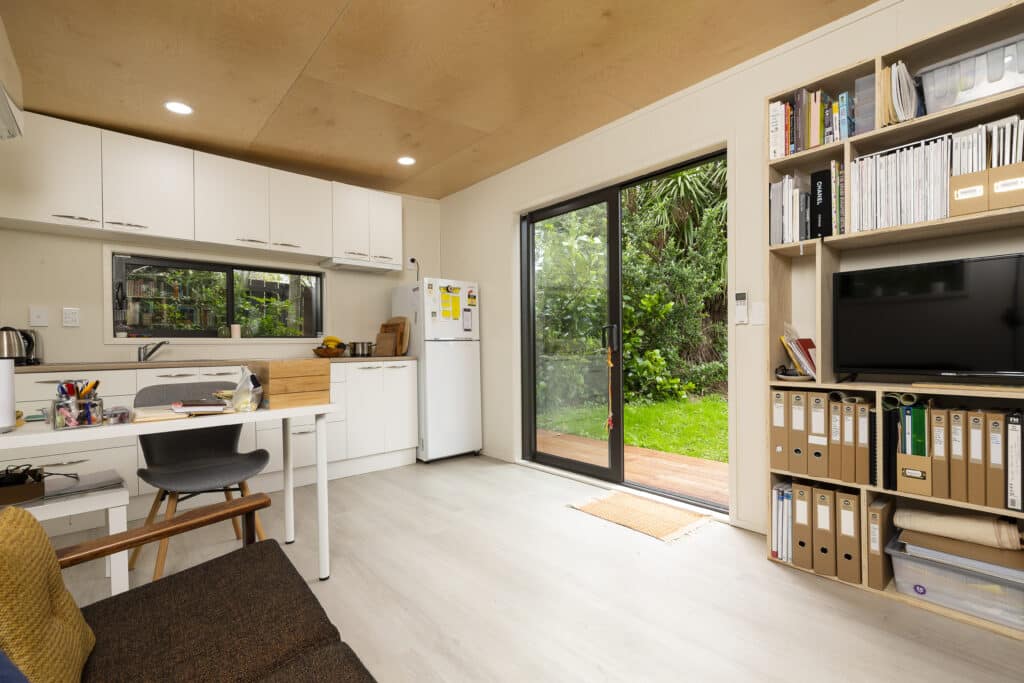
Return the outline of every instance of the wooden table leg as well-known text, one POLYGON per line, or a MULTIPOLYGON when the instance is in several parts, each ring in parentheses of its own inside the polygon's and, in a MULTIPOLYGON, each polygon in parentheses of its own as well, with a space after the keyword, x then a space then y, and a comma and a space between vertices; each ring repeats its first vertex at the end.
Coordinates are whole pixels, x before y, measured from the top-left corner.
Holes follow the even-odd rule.
MULTIPOLYGON (((242 540, 242 531, 241 526, 237 517, 232 517, 231 521, 234 531, 237 540, 242 540)), ((227 501, 230 501, 234 499, 233 492, 229 489, 224 489, 224 496, 227 501)), ((243 491, 242 495, 246 495, 243 491)))
MULTIPOLYGON (((161 578, 163 574, 169 543, 169 538, 163 538, 160 542, 154 570, 153 580, 155 581, 161 578)), ((165 515, 165 520, 171 520, 175 515, 178 498, 178 493, 170 493, 168 499, 165 515)))

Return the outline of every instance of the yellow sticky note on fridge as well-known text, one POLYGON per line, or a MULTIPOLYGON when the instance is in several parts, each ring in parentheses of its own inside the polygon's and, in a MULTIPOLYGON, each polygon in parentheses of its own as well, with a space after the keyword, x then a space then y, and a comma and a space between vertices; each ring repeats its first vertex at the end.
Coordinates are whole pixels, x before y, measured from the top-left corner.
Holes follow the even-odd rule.
POLYGON ((451 297, 445 288, 442 288, 441 297, 441 310, 443 319, 451 319, 451 297))

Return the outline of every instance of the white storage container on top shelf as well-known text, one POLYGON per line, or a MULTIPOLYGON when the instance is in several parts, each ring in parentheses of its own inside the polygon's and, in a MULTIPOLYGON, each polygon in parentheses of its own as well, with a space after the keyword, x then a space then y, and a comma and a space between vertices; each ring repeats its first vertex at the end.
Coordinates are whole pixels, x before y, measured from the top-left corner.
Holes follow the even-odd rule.
POLYGON ((934 113, 955 106, 1024 86, 1024 34, 1022 34, 929 66, 918 71, 917 75, 922 79, 927 113, 934 113))

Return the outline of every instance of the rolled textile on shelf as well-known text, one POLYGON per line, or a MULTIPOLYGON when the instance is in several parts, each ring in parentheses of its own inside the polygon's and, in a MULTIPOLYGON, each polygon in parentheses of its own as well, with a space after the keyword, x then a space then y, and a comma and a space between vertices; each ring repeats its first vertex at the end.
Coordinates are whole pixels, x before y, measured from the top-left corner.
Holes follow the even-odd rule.
POLYGON ((997 548, 1013 550, 1022 550, 1021 538, 1022 534, 1016 523, 989 515, 965 513, 943 513, 910 508, 898 508, 894 515, 894 523, 896 527, 997 548))
POLYGON ((918 402, 918 398, 916 394, 908 393, 888 392, 883 395, 882 400, 883 408, 887 410, 897 409, 901 406, 909 406, 914 405, 918 402))

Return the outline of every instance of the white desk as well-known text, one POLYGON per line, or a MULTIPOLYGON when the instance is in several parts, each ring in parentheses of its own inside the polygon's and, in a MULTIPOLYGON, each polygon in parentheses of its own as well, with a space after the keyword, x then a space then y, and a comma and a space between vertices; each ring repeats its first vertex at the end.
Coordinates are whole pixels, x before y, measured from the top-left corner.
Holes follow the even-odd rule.
MULTIPOLYGON (((104 510, 106 514, 108 535, 127 531, 127 507, 129 503, 129 492, 123 481, 118 487, 80 493, 73 493, 49 499, 42 499, 18 505, 41 521, 45 521, 95 511, 104 510)), ((123 551, 108 557, 108 571, 111 582, 111 595, 116 595, 129 590, 128 551, 123 551)))
POLYGON ((327 471, 327 414, 335 411, 338 406, 323 404, 319 405, 193 417, 185 419, 152 422, 123 424, 55 431, 47 423, 30 423, 12 432, 0 435, 0 451, 33 447, 182 431, 211 427, 276 420, 282 420, 285 536, 285 543, 291 543, 295 540, 294 517, 294 478, 291 448, 291 419, 312 415, 315 417, 316 447, 317 526, 318 536, 319 577, 322 581, 330 577, 327 471))

